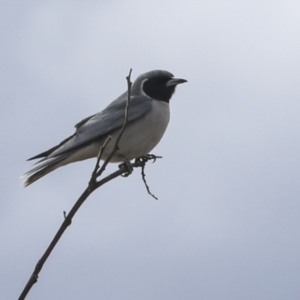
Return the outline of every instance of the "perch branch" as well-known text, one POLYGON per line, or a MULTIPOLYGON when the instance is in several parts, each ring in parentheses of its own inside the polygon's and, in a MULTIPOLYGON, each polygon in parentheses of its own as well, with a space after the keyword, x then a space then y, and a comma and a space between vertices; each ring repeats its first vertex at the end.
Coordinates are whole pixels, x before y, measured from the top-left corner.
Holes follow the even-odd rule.
MULTIPOLYGON (((32 274, 18 299, 21 300, 25 299, 28 293, 31 289, 33 285, 37 282, 39 274, 44 264, 65 231, 72 221, 72 219, 78 210, 87 198, 97 189, 104 184, 117 177, 123 174, 127 174, 128 172, 126 165, 120 165, 118 170, 98 181, 97 179, 104 171, 107 165, 111 159, 118 149, 118 145, 121 138, 128 122, 128 116, 132 84, 131 79, 131 75, 132 69, 130 69, 129 74, 126 78, 127 82, 128 92, 128 96, 126 104, 125 113, 125 117, 123 125, 119 133, 114 146, 113 150, 100 168, 100 162, 101 156, 105 148, 110 141, 112 137, 108 137, 101 148, 100 148, 95 167, 90 180, 88 186, 76 202, 68 214, 64 213, 64 220, 62 224, 51 242, 43 255, 39 260, 36 265, 32 274)), ((134 168, 140 167, 145 164, 142 162, 136 162, 131 166, 134 168)))

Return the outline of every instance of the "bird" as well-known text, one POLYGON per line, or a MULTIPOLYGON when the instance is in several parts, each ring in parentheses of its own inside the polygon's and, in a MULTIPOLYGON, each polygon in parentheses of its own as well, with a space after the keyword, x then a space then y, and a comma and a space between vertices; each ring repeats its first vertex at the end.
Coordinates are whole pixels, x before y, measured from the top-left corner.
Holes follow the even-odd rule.
MULTIPOLYGON (((129 161, 147 155, 159 143, 165 132, 169 123, 170 115, 169 103, 175 91, 177 85, 188 81, 180 78, 175 78, 173 74, 164 70, 154 70, 142 74, 136 78, 131 87, 128 115, 128 122, 118 145, 118 149, 109 162, 120 162, 129 161)), ((38 159, 37 166, 30 170, 22 176, 22 183, 24 187, 28 186, 42 177, 58 168, 71 163, 91 158, 97 157, 101 147, 109 135, 112 139, 105 147, 102 154, 101 159, 104 160, 110 155, 113 149, 117 138, 125 120, 125 112, 128 95, 128 90, 120 96, 109 104, 105 109, 91 116, 85 118, 75 125, 75 133, 50 149, 28 159, 28 161, 38 159)))

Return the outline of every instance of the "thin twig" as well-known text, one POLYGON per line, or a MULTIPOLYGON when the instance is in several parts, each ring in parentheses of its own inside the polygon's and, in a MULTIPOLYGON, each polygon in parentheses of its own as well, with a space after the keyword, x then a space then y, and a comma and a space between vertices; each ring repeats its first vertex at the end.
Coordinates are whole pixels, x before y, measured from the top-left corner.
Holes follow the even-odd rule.
POLYGON ((100 161, 104 150, 108 143, 111 141, 112 137, 110 136, 108 136, 105 141, 103 145, 100 148, 94 170, 93 170, 90 182, 92 181, 96 181, 96 178, 101 175, 100 173, 97 177, 97 172, 100 167, 100 161))
MULTIPOLYGON (((96 174, 98 176, 92 175, 90 180, 88 186, 76 202, 69 213, 66 215, 62 224, 49 245, 45 252, 36 265, 34 270, 22 292, 18 299, 21 300, 25 299, 28 293, 31 289, 33 285, 37 282, 39 274, 44 264, 60 239, 64 232, 71 223, 74 216, 78 210, 91 193, 92 193, 98 188, 107 182, 127 172, 126 166, 121 166, 118 170, 97 182, 96 179, 104 171, 106 166, 117 150, 118 148, 118 144, 124 131, 128 121, 128 115, 131 92, 131 88, 132 84, 130 79, 132 70, 131 68, 129 74, 126 78, 128 89, 128 97, 126 105, 125 114, 125 118, 124 123, 115 143, 113 150, 100 169, 96 174)), ((103 151, 110 139, 108 138, 103 145, 100 150, 97 159, 95 168, 93 174, 99 167, 99 162, 103 151)), ((132 165, 134 167, 139 167, 143 165, 137 162, 132 165)))
MULTIPOLYGON (((89 196, 93 192, 100 187, 106 183, 128 171, 125 165, 122 165, 120 169, 112 173, 94 184, 92 191, 88 186, 86 189, 78 199, 75 204, 65 218, 64 221, 48 247, 45 252, 36 265, 34 270, 31 276, 22 293, 18 299, 21 300, 25 299, 25 298, 32 287, 38 280, 38 276, 44 264, 64 232, 71 223, 74 216, 78 210, 84 202, 89 196)), ((137 161, 131 165, 135 168, 144 166, 145 162, 137 161)))
POLYGON ((142 179, 144 183, 148 193, 150 195, 156 200, 158 200, 158 198, 152 193, 151 192, 146 180, 145 176, 146 177, 145 171, 144 173, 145 167, 147 165, 143 165, 141 168, 141 171, 142 179))
MULTIPOLYGON (((76 202, 68 214, 64 213, 64 221, 57 232, 43 255, 37 263, 34 270, 22 292, 18 299, 21 300, 25 299, 27 295, 33 286, 38 281, 38 276, 44 264, 67 228, 67 227, 71 225, 73 217, 84 202, 94 191, 106 183, 117 177, 128 173, 127 165, 120 165, 118 170, 98 181, 96 179, 102 174, 110 160, 118 149, 118 144, 122 136, 128 121, 128 115, 131 93, 131 88, 132 84, 130 80, 132 70, 131 68, 129 74, 126 78, 128 87, 128 97, 125 110, 125 120, 117 138, 112 152, 104 162, 101 168, 99 164, 103 151, 112 138, 108 137, 100 149, 97 159, 95 167, 90 180, 88 186, 76 202)), ((156 198, 150 191, 145 179, 144 167, 147 161, 151 159, 155 160, 157 158, 161 158, 153 155, 149 155, 131 164, 132 168, 142 167, 142 176, 148 192, 151 195, 156 198)))
POLYGON ((153 164, 158 158, 162 158, 161 156, 157 156, 152 154, 149 154, 144 157, 142 157, 136 160, 137 161, 142 161, 143 163, 143 165, 141 167, 141 171, 142 179, 149 195, 151 195, 154 199, 158 200, 158 199, 152 192, 151 194, 150 187, 148 185, 145 176, 146 178, 145 170, 146 162, 150 161, 148 160, 153 160, 153 164))
POLYGON ((130 69, 129 74, 126 78, 127 82, 127 90, 128 88, 127 96, 127 100, 125 110, 125 117, 123 125, 119 133, 114 146, 113 150, 105 161, 100 169, 97 173, 97 177, 101 175, 105 169, 107 165, 111 159, 115 154, 118 149, 119 142, 124 132, 128 122, 128 115, 131 97, 131 91, 132 83, 130 79, 131 77, 132 69, 130 69))

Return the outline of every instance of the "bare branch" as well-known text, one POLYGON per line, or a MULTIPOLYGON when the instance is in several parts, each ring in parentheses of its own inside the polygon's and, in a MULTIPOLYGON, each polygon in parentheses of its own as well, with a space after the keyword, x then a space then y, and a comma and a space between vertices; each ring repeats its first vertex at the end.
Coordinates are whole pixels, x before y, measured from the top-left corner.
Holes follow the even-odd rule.
MULTIPOLYGON (((107 176, 98 182, 96 180, 103 172, 110 160, 118 149, 118 144, 122 136, 128 121, 128 115, 131 92, 132 81, 130 80, 132 69, 130 69, 129 74, 126 78, 127 82, 128 90, 128 95, 125 112, 125 118, 124 123, 121 129, 114 146, 113 150, 102 166, 98 172, 99 164, 104 149, 111 139, 111 137, 108 137, 100 149, 99 154, 97 158, 96 164, 87 188, 86 189, 79 198, 71 210, 67 215, 64 212, 64 220, 58 231, 55 235, 53 239, 43 255, 40 259, 36 265, 34 270, 22 292, 18 299, 21 300, 25 299, 28 293, 31 289, 33 285, 37 282, 39 274, 43 266, 64 232, 71 223, 74 216, 78 210, 91 193, 93 192, 102 185, 111 180, 127 172, 125 166, 120 168, 119 170, 107 176)), ((142 164, 135 164, 134 167, 140 167, 142 164)))
POLYGON ((153 160, 153 164, 155 162, 157 158, 162 158, 161 156, 157 156, 152 154, 149 154, 144 157, 137 159, 140 160, 144 163, 143 164, 141 167, 141 171, 142 179, 149 195, 151 195, 155 200, 159 200, 158 199, 153 193, 152 194, 148 185, 145 176, 146 178, 145 170, 146 162, 150 161, 148 160, 153 160))
POLYGON ((111 159, 115 154, 118 149, 119 142, 124 132, 128 122, 128 115, 131 97, 131 89, 132 85, 131 78, 132 69, 130 69, 129 74, 126 78, 127 82, 127 90, 128 88, 127 95, 127 99, 125 111, 125 116, 124 123, 120 131, 115 143, 113 150, 106 160, 105 161, 100 169, 97 173, 97 177, 101 175, 105 169, 107 165, 111 159))
MULTIPOLYGON (((128 97, 125 110, 125 120, 116 140, 113 150, 100 168, 100 160, 104 150, 107 145, 111 140, 110 135, 106 140, 100 149, 99 152, 94 170, 93 170, 91 178, 86 189, 78 199, 68 214, 64 213, 64 220, 45 252, 36 265, 32 274, 18 299, 21 300, 25 299, 34 284, 37 282, 39 274, 44 264, 67 228, 71 225, 73 217, 84 202, 93 192, 104 184, 121 175, 128 174, 128 169, 125 164, 120 165, 118 170, 98 181, 97 179, 104 171, 107 165, 118 149, 118 145, 128 122, 128 115, 130 103, 132 83, 130 79, 132 70, 131 68, 129 74, 126 78, 128 89, 128 97)), ((142 177, 148 192, 151 196, 157 199, 150 191, 149 187, 146 182, 144 170, 146 162, 150 160, 156 160, 156 158, 161 158, 153 155, 148 155, 138 159, 131 165, 134 168, 142 167, 142 177)))
POLYGON ((108 143, 111 141, 112 137, 110 136, 108 136, 104 143, 100 148, 100 149, 95 166, 94 171, 92 173, 91 180, 89 181, 96 181, 96 178, 100 175, 102 174, 97 175, 97 172, 100 167, 100 161, 104 150, 108 143))
POLYGON ((141 167, 141 171, 142 179, 144 183, 148 193, 150 195, 156 200, 158 200, 158 198, 152 193, 151 192, 146 180, 146 175, 144 171, 145 169, 145 165, 141 167))

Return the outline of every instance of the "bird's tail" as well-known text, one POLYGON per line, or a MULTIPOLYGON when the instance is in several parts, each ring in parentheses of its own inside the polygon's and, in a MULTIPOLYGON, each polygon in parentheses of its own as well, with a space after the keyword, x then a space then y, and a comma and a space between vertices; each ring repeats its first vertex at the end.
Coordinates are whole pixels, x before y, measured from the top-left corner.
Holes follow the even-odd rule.
POLYGON ((63 161, 65 160, 68 155, 60 155, 60 156, 49 158, 42 159, 41 161, 37 162, 38 166, 27 172, 21 177, 23 187, 24 186, 25 187, 31 184, 42 177, 56 169, 61 166, 65 164, 63 161))

